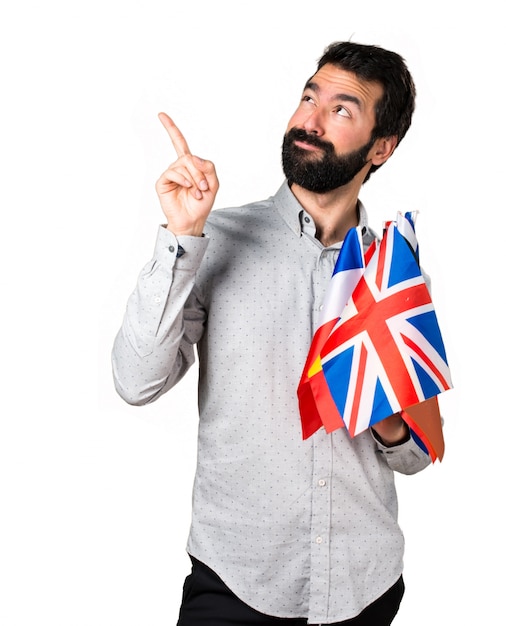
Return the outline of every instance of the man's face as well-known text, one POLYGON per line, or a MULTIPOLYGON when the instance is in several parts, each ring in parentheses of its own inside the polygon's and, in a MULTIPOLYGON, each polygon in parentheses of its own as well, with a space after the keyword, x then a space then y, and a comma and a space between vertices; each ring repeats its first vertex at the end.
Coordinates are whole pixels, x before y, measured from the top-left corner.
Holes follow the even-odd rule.
POLYGON ((289 122, 283 143, 282 157, 283 167, 287 180, 315 193, 325 193, 348 184, 363 169, 362 181, 369 169, 365 167, 371 160, 371 153, 376 142, 371 140, 371 134, 375 124, 375 104, 382 94, 382 88, 380 84, 360 81, 355 75, 330 65, 325 65, 307 83, 299 106, 289 122))

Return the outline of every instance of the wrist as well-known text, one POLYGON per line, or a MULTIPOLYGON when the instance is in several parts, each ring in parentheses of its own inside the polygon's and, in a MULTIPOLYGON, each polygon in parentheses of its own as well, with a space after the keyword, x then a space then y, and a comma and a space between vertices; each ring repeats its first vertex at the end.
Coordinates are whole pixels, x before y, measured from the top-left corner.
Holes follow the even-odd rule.
POLYGON ((166 224, 163 226, 177 237, 183 236, 202 237, 203 235, 203 228, 198 228, 187 229, 183 230, 175 229, 168 224, 166 224))
POLYGON ((409 428, 400 416, 393 416, 376 424, 372 429, 375 435, 382 445, 389 447, 395 446, 404 443, 410 439, 410 433, 409 428))

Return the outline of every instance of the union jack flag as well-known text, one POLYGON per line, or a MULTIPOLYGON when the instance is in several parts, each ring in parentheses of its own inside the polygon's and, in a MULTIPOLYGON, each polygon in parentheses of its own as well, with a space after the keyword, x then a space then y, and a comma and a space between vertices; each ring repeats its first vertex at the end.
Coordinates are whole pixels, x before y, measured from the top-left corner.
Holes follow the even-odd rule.
MULTIPOLYGON (((364 265, 344 306, 341 301, 335 309, 332 325, 323 340, 320 335, 321 325, 315 335, 298 390, 304 439, 323 425, 329 433, 344 425, 353 437, 390 415, 399 412, 408 424, 417 443, 434 458, 442 455, 442 446, 433 440, 438 437, 433 422, 440 421, 436 395, 452 387, 444 345, 431 297, 418 263, 418 245, 414 231, 414 215, 409 213, 386 225, 383 239, 370 247, 364 259, 364 265)), ((340 256, 346 252, 345 241, 340 256)))

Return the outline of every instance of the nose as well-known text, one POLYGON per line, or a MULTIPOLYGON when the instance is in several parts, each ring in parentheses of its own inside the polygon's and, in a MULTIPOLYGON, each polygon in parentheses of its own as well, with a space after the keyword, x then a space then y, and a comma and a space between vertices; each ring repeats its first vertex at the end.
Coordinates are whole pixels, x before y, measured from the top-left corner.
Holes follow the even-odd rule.
POLYGON ((324 133, 321 117, 319 110, 315 108, 306 118, 303 124, 303 128, 309 133, 315 134, 318 136, 322 136, 324 133))

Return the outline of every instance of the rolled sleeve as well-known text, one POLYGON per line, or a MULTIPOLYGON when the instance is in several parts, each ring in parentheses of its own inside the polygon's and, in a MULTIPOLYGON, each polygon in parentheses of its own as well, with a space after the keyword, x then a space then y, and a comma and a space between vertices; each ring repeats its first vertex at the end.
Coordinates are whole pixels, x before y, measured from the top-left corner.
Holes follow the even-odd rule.
POLYGON ((421 449, 411 437, 405 442, 395 446, 386 446, 377 438, 371 428, 370 432, 377 445, 378 453, 382 456, 389 467, 394 471, 408 475, 414 474, 426 468, 431 462, 430 456, 421 449))

